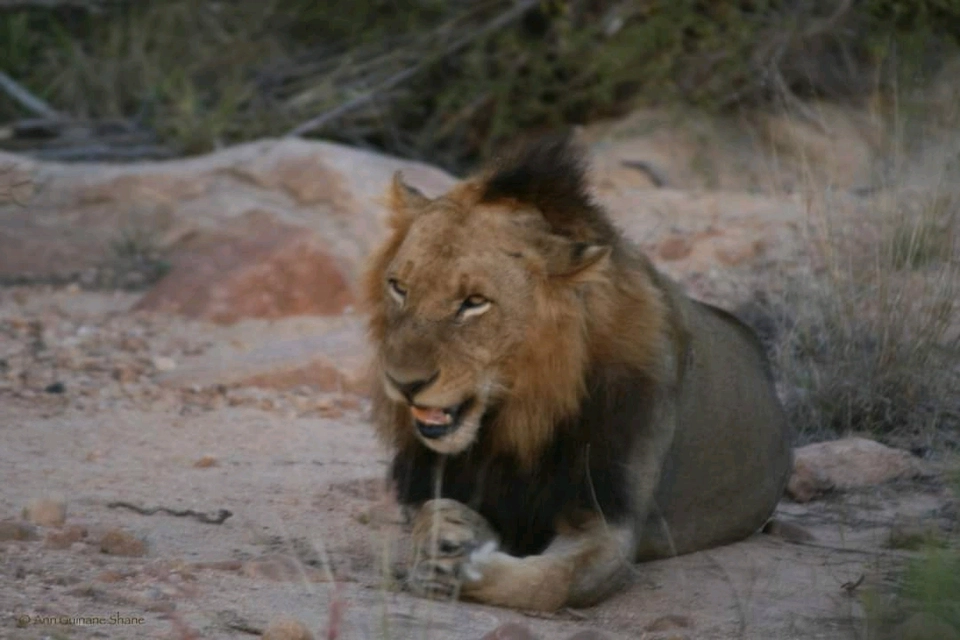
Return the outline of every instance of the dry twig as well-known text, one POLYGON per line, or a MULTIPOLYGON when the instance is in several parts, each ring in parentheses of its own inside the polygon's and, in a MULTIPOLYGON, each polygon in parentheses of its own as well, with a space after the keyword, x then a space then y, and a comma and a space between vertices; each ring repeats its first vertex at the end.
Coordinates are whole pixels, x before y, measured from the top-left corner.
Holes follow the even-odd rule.
POLYGON ((63 117, 45 102, 34 95, 3 71, 0 71, 0 89, 25 108, 36 115, 53 120, 58 120, 63 117))
MULTIPOLYGON (((426 62, 421 61, 394 74, 372 89, 347 101, 332 109, 299 125, 289 132, 288 136, 299 136, 321 128, 350 112, 373 101, 382 94, 416 75, 426 66, 426 62)), ((538 5, 538 0, 521 0, 512 7, 495 18, 482 27, 459 39, 444 50, 443 57, 456 53, 474 41, 490 33, 503 28, 521 17, 528 11, 538 5)))

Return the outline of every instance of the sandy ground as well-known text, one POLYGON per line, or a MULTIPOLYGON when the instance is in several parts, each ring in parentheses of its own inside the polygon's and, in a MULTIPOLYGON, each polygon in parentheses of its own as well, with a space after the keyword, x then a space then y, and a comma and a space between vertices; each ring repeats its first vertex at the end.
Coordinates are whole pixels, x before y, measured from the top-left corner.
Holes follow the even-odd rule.
POLYGON ((373 438, 362 400, 350 396, 218 387, 171 390, 155 383, 177 361, 210 348, 211 327, 167 317, 127 314, 136 294, 0 288, 0 521, 16 521, 27 504, 45 497, 67 503, 66 527, 36 527, 28 540, 0 540, 0 638, 241 638, 258 636, 269 622, 285 615, 300 619, 319 638, 439 638, 477 640, 503 622, 520 621, 542 638, 563 638, 590 628, 611 639, 858 638, 863 628, 859 594, 886 579, 908 552, 887 549, 891 525, 948 517, 956 510, 939 481, 927 479, 834 496, 808 505, 781 504, 778 519, 801 526, 817 538, 801 544, 767 533, 724 548, 637 566, 632 586, 597 607, 545 616, 469 604, 427 601, 407 594, 391 576, 406 550, 400 514, 380 492, 388 454, 373 438), (212 515, 224 508, 232 515, 219 525, 162 511, 149 515, 114 505, 117 500, 143 508, 162 507, 212 515), (135 554, 145 541, 144 555, 120 555, 104 542, 107 531, 135 554), (85 626, 68 619, 100 617, 85 626))

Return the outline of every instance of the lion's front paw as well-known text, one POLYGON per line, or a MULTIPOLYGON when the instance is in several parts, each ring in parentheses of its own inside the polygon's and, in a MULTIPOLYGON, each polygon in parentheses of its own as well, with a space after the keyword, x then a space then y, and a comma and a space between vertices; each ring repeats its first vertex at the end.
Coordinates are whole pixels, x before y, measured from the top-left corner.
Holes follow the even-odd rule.
POLYGON ((468 593, 484 582, 485 572, 497 551, 497 543, 491 540, 467 553, 449 556, 427 557, 421 558, 414 566, 409 582, 411 590, 424 597, 455 598, 462 591, 468 593))
POLYGON ((462 583, 462 566, 463 558, 457 557, 442 557, 440 558, 420 558, 414 565, 408 579, 408 586, 412 592, 423 597, 447 599, 457 597, 462 583))
POLYGON ((416 516, 413 525, 414 563, 409 579, 409 586, 413 592, 430 597, 455 597, 465 580, 472 581, 478 570, 472 567, 471 558, 480 548, 496 548, 497 536, 483 517, 459 502, 447 499, 440 499, 426 502, 416 516))

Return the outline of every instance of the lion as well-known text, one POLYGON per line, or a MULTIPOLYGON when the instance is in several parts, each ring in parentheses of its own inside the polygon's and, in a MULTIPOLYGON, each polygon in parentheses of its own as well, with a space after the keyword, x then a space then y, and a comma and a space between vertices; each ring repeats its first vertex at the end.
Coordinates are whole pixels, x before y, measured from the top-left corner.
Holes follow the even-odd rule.
POLYGON ((369 260, 363 284, 374 354, 371 416, 378 434, 394 453, 388 477, 399 502, 413 512, 414 562, 407 579, 412 591, 425 596, 447 595, 512 608, 547 611, 595 604, 623 587, 638 562, 688 553, 742 540, 762 528, 782 496, 792 465, 792 438, 763 349, 753 331, 728 312, 688 297, 621 234, 587 191, 585 154, 566 133, 537 138, 438 197, 430 199, 395 173, 389 192, 389 236, 369 260))

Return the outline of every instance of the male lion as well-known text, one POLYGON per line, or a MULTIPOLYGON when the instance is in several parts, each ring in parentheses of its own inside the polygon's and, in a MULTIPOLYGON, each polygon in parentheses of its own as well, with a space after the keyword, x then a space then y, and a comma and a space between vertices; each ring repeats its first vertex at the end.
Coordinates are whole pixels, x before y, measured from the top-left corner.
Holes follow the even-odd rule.
POLYGON ((743 539, 757 531, 774 511, 792 467, 791 436, 760 345, 752 331, 726 312, 688 298, 619 233, 587 193, 581 157, 566 136, 539 139, 439 198, 429 199, 395 175, 391 191, 391 236, 372 258, 365 281, 375 359, 374 417, 379 434, 396 451, 390 473, 401 503, 418 509, 412 528, 418 554, 408 580, 415 593, 454 594, 495 605, 544 610, 593 604, 616 590, 630 574, 631 562, 686 553, 743 539))

